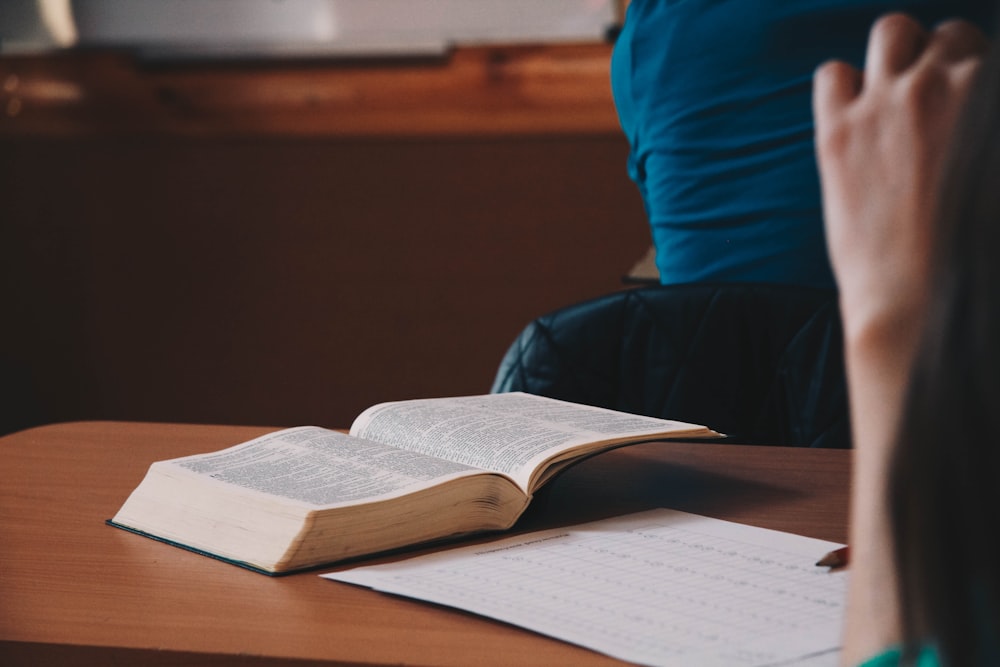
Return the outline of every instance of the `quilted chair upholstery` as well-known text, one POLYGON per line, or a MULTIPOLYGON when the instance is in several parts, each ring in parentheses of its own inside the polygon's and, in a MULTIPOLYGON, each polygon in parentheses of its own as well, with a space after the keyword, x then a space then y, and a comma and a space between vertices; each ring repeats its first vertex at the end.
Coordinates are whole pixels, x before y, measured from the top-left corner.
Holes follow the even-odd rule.
POLYGON ((636 413, 704 424, 727 434, 734 443, 829 447, 849 447, 849 427, 841 332, 835 292, 771 284, 654 286, 625 290, 558 310, 532 321, 517 337, 501 362, 492 392, 520 391, 636 413))

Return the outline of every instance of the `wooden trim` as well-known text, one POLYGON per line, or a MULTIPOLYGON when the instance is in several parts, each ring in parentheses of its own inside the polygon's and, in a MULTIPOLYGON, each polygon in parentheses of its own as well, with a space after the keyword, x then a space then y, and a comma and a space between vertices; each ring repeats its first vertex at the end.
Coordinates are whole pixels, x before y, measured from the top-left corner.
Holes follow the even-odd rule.
POLYGON ((386 136, 554 134, 616 134, 620 132, 609 85, 610 44, 599 43, 457 48, 441 58, 387 61, 289 61, 266 63, 208 61, 183 64, 149 64, 123 52, 83 51, 0 57, 0 137, 116 134, 330 136, 386 136))

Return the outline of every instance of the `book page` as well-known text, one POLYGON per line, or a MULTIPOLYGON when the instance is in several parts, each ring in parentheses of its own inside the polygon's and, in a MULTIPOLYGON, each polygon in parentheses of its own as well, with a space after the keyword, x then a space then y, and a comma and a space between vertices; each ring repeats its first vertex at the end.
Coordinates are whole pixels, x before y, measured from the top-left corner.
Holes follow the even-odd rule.
POLYGON ((395 496, 440 483, 453 478, 483 472, 468 466, 352 437, 322 428, 306 426, 276 432, 219 452, 174 459, 165 463, 229 484, 318 506, 327 507, 395 496))
POLYGON ((538 465, 555 454, 584 443, 620 438, 669 433, 711 435, 708 429, 684 423, 624 413, 516 392, 512 393, 432 399, 423 399, 376 405, 362 413, 352 426, 350 434, 444 459, 505 474, 513 478, 528 492, 530 476, 538 465))
POLYGON ((566 528, 540 532, 392 563, 325 574, 327 578, 445 605, 488 616, 628 661, 667 667, 837 665, 847 574, 814 566, 817 559, 836 546, 829 542, 663 509, 566 528))

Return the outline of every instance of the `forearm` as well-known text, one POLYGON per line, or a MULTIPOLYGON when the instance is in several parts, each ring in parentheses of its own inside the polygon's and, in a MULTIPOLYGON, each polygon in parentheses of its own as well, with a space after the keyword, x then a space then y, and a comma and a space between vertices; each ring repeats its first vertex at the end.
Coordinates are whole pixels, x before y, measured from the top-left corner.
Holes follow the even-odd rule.
POLYGON ((891 453, 896 431, 896 419, 903 401, 912 348, 904 343, 906 336, 892 337, 887 330, 850 332, 845 337, 847 368, 852 417, 852 433, 854 441, 849 538, 851 557, 842 659, 843 665, 857 665, 863 660, 900 641, 901 631, 890 519, 885 494, 891 453))

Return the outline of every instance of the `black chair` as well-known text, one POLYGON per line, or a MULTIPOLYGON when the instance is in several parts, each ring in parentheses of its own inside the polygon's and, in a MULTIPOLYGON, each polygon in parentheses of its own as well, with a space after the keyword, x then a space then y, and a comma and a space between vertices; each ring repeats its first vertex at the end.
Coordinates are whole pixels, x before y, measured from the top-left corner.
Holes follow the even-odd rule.
POLYGON ((848 448, 850 440, 840 321, 835 291, 778 285, 730 284, 655 286, 625 290, 557 310, 530 323, 515 340, 500 365, 492 392, 520 391, 636 413, 703 424, 727 434, 733 443, 848 448))

